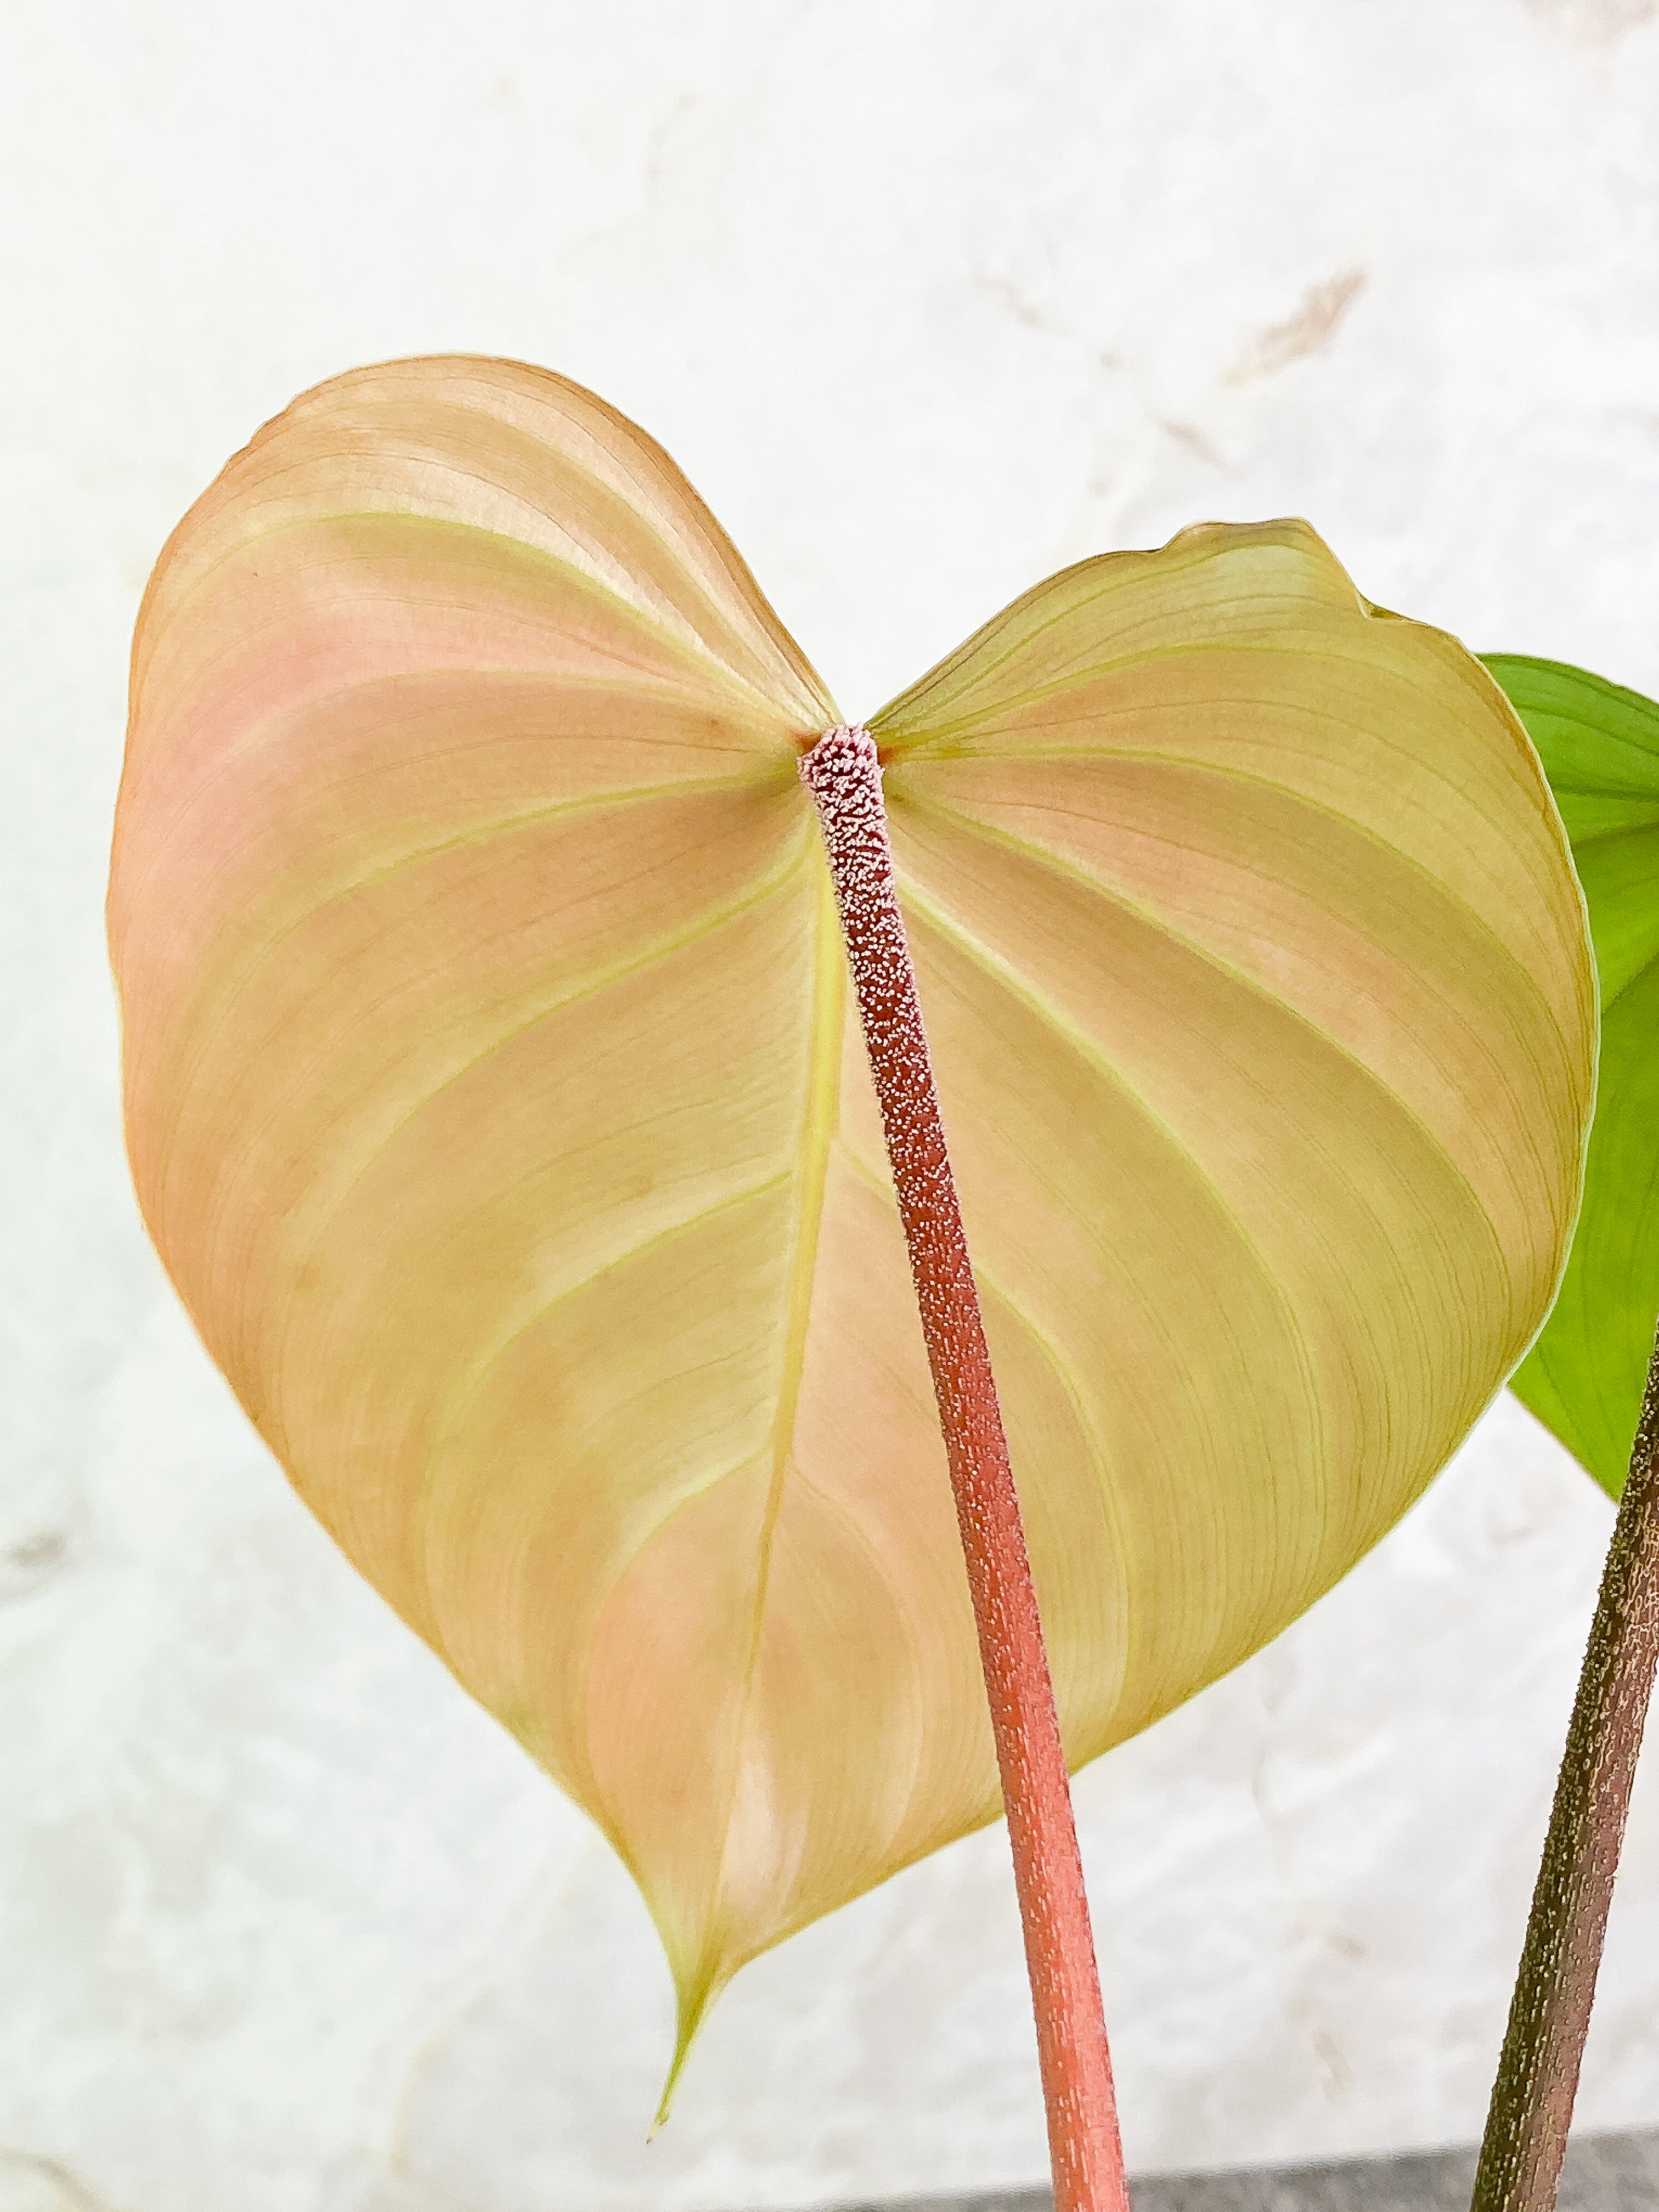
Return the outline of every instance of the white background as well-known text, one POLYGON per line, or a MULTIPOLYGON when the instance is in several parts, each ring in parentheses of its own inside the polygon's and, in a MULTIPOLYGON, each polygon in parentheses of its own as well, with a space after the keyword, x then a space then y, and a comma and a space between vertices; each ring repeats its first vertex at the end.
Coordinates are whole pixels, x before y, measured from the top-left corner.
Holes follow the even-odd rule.
MULTIPOLYGON (((0 1353, 0 2212, 732 2212, 1039 2178, 1043 2136, 1002 1834, 972 1838, 750 1969, 716 2012, 664 2137, 642 2142, 668 2043, 668 1986, 641 1906, 594 1836, 348 1571, 289 1495, 197 1346, 140 1235, 119 1151, 115 1035, 100 912, 131 617, 163 536, 233 449, 301 386, 363 360, 452 347, 528 356, 589 382, 663 440, 706 495, 849 714, 868 713, 1029 583, 1091 550, 1157 543, 1192 520, 1307 514, 1371 597, 1492 647, 1553 653, 1659 690, 1659 12, 1652 0, 864 0, 198 3, 8 0, 0 26, 0 899, 4 930, 0 1353)), ((1470 2140, 1478 2131, 1609 1505, 1508 1401, 1413 1517, 1300 1628, 1181 1714, 1086 1774, 1078 1790, 1132 2160, 1146 2168, 1470 2140)), ((1580 2114, 1604 2127, 1659 2118, 1659 1775, 1650 1764, 1635 1813, 1580 2114)))

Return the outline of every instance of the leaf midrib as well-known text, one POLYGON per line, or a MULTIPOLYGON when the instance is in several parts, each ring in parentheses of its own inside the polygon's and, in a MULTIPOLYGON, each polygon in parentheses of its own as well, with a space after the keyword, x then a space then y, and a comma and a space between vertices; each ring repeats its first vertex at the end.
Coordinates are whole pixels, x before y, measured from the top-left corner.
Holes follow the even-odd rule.
POLYGON ((724 1884, 742 1761, 758 1672, 775 1537, 792 1458, 809 1334, 830 1153, 839 1127, 839 1100, 848 973, 827 864, 811 847, 805 864, 816 877, 817 902, 813 969, 813 1009, 808 1050, 805 1108, 798 1179, 799 1197, 791 1253, 781 1380, 770 1438, 771 1473, 758 1541, 758 1558, 749 1640, 737 1705, 733 1762, 728 1786, 720 1856, 711 1882, 708 1927, 712 1933, 724 1884))

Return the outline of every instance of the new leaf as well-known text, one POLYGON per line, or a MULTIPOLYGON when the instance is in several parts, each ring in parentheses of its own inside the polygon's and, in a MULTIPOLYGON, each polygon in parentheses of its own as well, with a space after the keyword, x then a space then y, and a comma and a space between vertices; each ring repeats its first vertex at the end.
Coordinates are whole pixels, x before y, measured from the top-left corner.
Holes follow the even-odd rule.
MULTIPOLYGON (((890 1180, 800 755, 840 715, 714 520, 659 448, 586 392, 516 363, 459 359, 392 363, 308 393, 237 457, 168 543, 141 612, 110 901, 132 1166, 148 1224, 204 1339, 303 1497, 388 1600, 614 1839, 650 1902, 679 1984, 683 2035, 744 1960, 998 1811, 995 1770, 944 1461, 890 1180)), ((886 757, 892 839, 1072 1761, 1089 1760, 1237 1663, 1329 1587, 1422 1491, 1529 1344, 1553 1298, 1576 1215, 1596 1040, 1583 906, 1538 762, 1495 684, 1450 638, 1370 609, 1305 525, 1191 530, 1161 551, 1095 559, 1040 585, 870 724, 886 757)))

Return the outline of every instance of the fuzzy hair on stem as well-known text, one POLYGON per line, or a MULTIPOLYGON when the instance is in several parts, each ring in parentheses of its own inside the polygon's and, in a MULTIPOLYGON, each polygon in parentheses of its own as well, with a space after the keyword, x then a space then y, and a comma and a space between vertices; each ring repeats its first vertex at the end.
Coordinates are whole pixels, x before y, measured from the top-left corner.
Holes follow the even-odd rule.
POLYGON ((1129 2212, 1096 1956, 1055 1703, 1002 1419, 945 1136, 895 879, 877 745, 866 729, 842 726, 826 732, 802 760, 800 772, 818 811, 903 1228, 954 1492, 992 1720, 1024 1929, 1047 2113, 1056 2212, 1129 2212))

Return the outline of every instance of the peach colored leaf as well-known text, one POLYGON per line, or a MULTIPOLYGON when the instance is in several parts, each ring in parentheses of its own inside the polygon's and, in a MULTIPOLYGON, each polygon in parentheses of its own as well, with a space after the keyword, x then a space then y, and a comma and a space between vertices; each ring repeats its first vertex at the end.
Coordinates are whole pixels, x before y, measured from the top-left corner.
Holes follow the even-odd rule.
MULTIPOLYGON (((308 393, 235 459, 168 543, 140 616, 110 901, 133 1171, 149 1228, 207 1345, 307 1504, 404 1618, 606 1832, 641 1884, 675 1971, 684 2049, 708 2000, 744 1960, 998 1811, 995 1770, 951 1504, 890 1182, 799 753, 838 714, 715 523, 661 451, 590 393, 520 364, 453 358, 389 364, 308 393)), ((1370 609, 1304 525, 1192 530, 1162 551, 1091 561, 1029 593, 872 724, 885 750, 895 844, 1073 1761, 1091 1759, 1234 1665, 1327 1589, 1416 1497, 1522 1355, 1548 1310, 1572 1228, 1592 1088, 1595 1006, 1582 901, 1535 757, 1496 685, 1449 638, 1370 609)))

